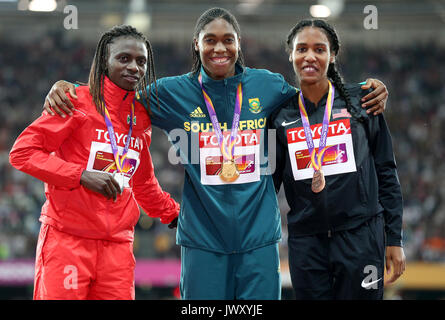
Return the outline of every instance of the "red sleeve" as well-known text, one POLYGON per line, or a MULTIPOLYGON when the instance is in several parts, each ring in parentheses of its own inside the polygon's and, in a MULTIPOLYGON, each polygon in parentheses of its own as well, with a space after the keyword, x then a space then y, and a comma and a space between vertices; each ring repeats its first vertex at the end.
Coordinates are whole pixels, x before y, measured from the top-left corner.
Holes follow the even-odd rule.
POLYGON ((84 167, 78 164, 68 162, 56 156, 53 152, 57 151, 66 138, 70 136, 75 128, 77 127, 80 119, 84 117, 84 115, 75 111, 73 116, 67 119, 57 116, 49 116, 46 111, 22 132, 14 143, 9 155, 9 161, 13 167, 49 184, 61 187, 74 188, 80 186, 80 178, 83 171, 84 167))
POLYGON ((154 173, 154 169, 150 152, 149 151, 149 143, 145 132, 143 135, 143 146, 140 159, 140 165, 133 177, 133 190, 136 200, 148 216, 156 218, 158 216, 163 224, 169 224, 172 220, 178 216, 180 207, 178 203, 170 196, 170 194, 162 190, 154 173))

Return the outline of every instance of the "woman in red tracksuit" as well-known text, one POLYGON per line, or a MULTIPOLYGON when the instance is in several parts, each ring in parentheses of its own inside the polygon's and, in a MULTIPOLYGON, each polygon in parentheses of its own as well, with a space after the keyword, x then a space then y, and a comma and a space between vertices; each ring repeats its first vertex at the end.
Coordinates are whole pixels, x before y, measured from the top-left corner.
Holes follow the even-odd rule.
POLYGON ((46 112, 23 131, 16 141, 10 153, 10 163, 16 168, 45 182, 46 201, 42 208, 40 220, 42 224, 37 245, 35 275, 34 299, 134 299, 134 272, 135 262, 133 251, 134 227, 139 219, 139 204, 150 217, 159 217, 162 223, 169 224, 178 216, 179 206, 167 193, 162 191, 155 177, 151 157, 148 149, 151 139, 151 123, 144 107, 134 101, 135 93, 139 83, 144 89, 147 85, 145 75, 149 64, 149 82, 153 81, 154 75, 151 47, 143 35, 130 26, 118 26, 105 33, 98 44, 90 73, 88 86, 81 86, 76 90, 78 99, 71 99, 76 108, 69 120, 50 116, 46 112))

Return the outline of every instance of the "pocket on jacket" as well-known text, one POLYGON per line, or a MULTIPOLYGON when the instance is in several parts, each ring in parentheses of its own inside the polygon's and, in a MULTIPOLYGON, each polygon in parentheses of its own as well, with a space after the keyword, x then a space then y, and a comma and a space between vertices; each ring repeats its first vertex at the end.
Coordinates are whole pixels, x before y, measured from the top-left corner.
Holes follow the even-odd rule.
POLYGON ((36 255, 37 265, 39 264, 43 266, 45 262, 43 251, 44 248, 48 238, 48 232, 50 228, 51 227, 47 224, 42 224, 40 230, 37 245, 36 251, 36 255))
POLYGON ((383 215, 384 214, 380 213, 367 221, 366 224, 368 228, 372 243, 372 247, 374 248, 376 253, 378 252, 380 258, 381 256, 383 261, 383 259, 385 251, 385 247, 384 224, 383 215))

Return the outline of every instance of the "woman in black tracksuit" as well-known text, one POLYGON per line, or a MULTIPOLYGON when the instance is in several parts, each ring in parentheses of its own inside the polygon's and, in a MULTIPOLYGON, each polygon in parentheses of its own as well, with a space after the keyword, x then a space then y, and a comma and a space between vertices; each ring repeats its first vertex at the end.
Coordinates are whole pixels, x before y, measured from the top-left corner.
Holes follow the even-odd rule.
POLYGON ((289 100, 273 115, 270 123, 277 131, 277 167, 273 177, 277 193, 282 182, 290 209, 288 216, 288 228, 289 264, 292 283, 297 299, 383 299, 383 277, 386 251, 386 270, 393 273, 388 282, 394 282, 405 270, 405 258, 402 247, 402 196, 397 174, 390 133, 382 114, 369 117, 361 107, 361 98, 368 93, 358 85, 345 85, 336 69, 335 60, 339 50, 339 42, 335 30, 323 20, 303 20, 292 29, 288 37, 289 59, 300 82, 302 96, 297 95, 289 100), (324 158, 318 162, 315 156, 311 162, 311 140, 307 141, 303 123, 307 118, 316 152, 323 131, 322 126, 324 116, 327 136, 324 158), (333 97, 332 110, 324 115, 330 101, 330 89, 333 97))

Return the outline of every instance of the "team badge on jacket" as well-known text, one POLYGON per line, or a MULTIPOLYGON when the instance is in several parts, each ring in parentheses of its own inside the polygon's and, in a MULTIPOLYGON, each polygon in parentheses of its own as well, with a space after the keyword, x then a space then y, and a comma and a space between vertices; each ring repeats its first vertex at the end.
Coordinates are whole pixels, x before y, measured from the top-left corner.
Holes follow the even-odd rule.
POLYGON ((262 106, 261 106, 259 98, 251 98, 253 99, 249 99, 249 109, 252 113, 257 114, 262 111, 262 106))
MULTIPOLYGON (((127 115, 127 124, 130 124, 130 115, 127 115)), ((136 116, 134 116, 133 119, 133 125, 136 125, 136 116)))

